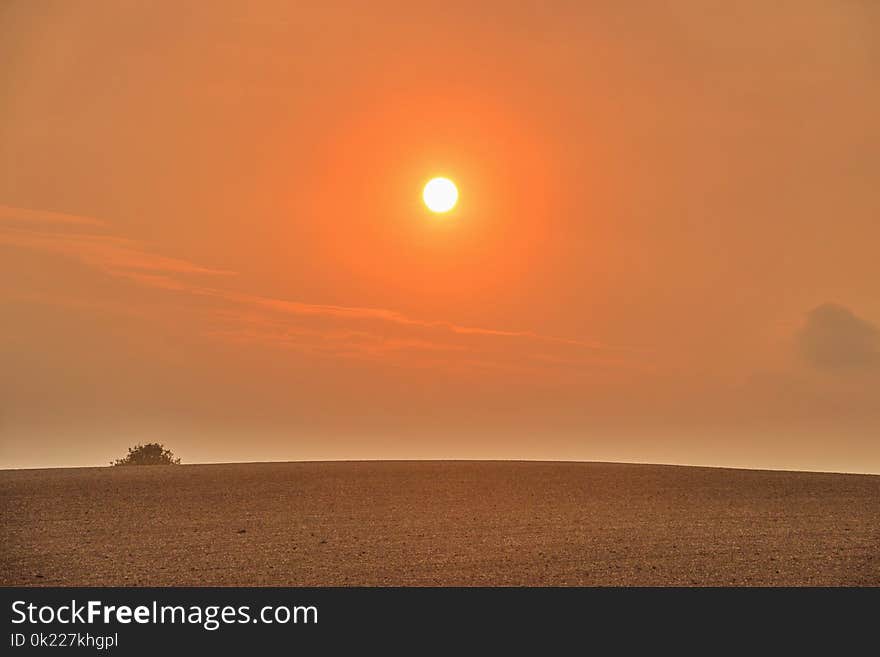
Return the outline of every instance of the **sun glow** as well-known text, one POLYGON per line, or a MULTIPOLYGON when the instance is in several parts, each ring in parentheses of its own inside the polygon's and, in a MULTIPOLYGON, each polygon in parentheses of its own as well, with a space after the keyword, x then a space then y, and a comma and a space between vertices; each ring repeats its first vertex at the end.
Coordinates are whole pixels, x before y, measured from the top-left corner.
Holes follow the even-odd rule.
POLYGON ((449 211, 456 205, 458 198, 458 191, 455 185, 451 180, 441 177, 431 179, 425 186, 423 192, 423 199, 427 208, 436 213, 444 213, 449 211))

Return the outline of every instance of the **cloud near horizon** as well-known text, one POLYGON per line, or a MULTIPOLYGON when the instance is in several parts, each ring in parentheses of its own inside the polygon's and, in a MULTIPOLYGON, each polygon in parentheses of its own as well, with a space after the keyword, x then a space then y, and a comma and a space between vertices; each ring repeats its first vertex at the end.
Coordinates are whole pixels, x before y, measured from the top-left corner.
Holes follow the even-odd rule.
POLYGON ((852 310, 842 305, 828 302, 821 305, 808 312, 805 324, 797 336, 802 355, 815 368, 821 371, 836 372, 873 370, 880 366, 880 328, 855 314, 852 310))

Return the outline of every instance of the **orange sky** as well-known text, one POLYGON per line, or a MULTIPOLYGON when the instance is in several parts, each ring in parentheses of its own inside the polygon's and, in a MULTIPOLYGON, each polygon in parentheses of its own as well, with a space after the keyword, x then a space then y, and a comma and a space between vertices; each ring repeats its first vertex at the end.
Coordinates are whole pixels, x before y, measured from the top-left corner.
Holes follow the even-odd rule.
POLYGON ((104 464, 137 442, 162 441, 186 461, 394 458, 517 458, 637 461, 880 472, 880 84, 880 5, 869 1, 723 2, 319 2, 311 3, 33 2, 12 0, 0 11, 0 468, 104 464), (421 186, 435 174, 455 179, 462 197, 450 215, 431 215, 421 203, 421 186))

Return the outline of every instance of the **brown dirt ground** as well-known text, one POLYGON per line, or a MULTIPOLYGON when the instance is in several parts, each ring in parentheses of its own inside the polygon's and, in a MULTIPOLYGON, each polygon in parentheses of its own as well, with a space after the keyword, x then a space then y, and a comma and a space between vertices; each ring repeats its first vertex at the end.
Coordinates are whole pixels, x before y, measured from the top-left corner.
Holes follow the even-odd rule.
POLYGON ((0 471, 0 511, 2 515, 0 585, 274 585, 880 585, 880 476, 761 471, 596 463, 482 462, 316 462, 0 471))

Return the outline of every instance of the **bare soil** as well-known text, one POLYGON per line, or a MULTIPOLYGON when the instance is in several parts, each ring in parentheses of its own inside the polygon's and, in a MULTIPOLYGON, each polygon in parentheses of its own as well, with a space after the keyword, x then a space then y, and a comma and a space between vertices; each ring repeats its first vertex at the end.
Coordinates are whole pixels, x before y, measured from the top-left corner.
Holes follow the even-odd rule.
POLYGON ((274 586, 413 585, 880 585, 880 476, 595 463, 503 462, 314 462, 0 471, 0 585, 269 585, 274 586))

